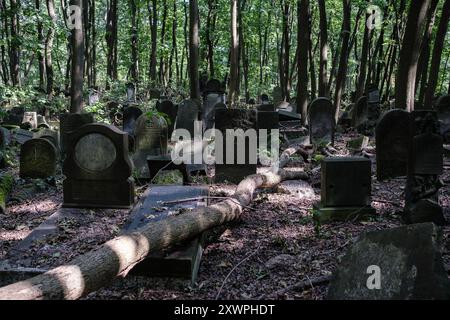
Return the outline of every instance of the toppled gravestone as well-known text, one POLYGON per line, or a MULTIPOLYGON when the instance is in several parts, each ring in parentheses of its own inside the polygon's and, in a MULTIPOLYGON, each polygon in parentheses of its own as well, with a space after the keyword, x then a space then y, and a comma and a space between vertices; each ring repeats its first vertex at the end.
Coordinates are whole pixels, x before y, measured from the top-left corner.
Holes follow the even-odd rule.
POLYGON ((423 223, 387 230, 366 233, 350 248, 333 276, 328 293, 328 299, 337 300, 436 300, 450 299, 450 282, 443 264, 440 247, 441 243, 441 236, 439 228, 434 223, 423 223))

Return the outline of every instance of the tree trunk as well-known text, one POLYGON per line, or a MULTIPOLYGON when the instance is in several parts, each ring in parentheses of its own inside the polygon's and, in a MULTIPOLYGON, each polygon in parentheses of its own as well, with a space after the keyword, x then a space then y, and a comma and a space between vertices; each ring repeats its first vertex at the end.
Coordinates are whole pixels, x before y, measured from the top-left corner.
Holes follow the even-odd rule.
POLYGON ((157 76, 156 66, 157 64, 157 23, 158 19, 157 4, 157 0, 148 0, 148 9, 149 13, 150 31, 151 46, 150 57, 149 70, 150 86, 156 86, 157 76))
POLYGON ((47 76, 47 95, 49 100, 51 100, 53 96, 54 73, 53 68, 52 55, 54 36, 55 34, 56 18, 54 2, 53 0, 47 0, 47 8, 49 17, 52 22, 52 24, 48 31, 45 46, 45 64, 47 76))
POLYGON ((326 11, 325 0, 319 0, 320 22, 320 55, 319 78, 319 97, 329 97, 328 86, 328 68, 327 70, 328 64, 328 28, 326 11))
POLYGON ((428 83, 427 91, 426 92, 424 106, 427 108, 431 108, 433 104, 433 99, 435 94, 439 72, 443 48, 448 27, 449 23, 450 13, 450 0, 446 0, 444 4, 441 16, 434 46, 429 76, 428 83))
POLYGON ((348 57, 348 50, 350 37, 351 21, 351 0, 343 0, 343 12, 342 35, 342 45, 340 54, 340 58, 339 69, 336 78, 335 99, 334 103, 335 107, 335 117, 336 123, 338 122, 342 96, 345 85, 346 77, 347 73, 348 57))
POLYGON ((139 76, 138 53, 138 35, 137 12, 137 4, 136 0, 129 0, 129 4, 131 19, 131 27, 130 31, 131 41, 131 63, 130 72, 132 81, 137 87, 139 80, 139 76))
POLYGON ((231 0, 231 46, 230 50, 231 54, 230 65, 230 69, 229 92, 228 101, 231 107, 233 107, 236 101, 237 96, 237 92, 239 77, 238 79, 239 69, 239 43, 238 28, 237 24, 238 16, 239 0, 231 0))
POLYGON ((107 45, 107 83, 109 80, 116 81, 117 79, 117 39, 118 30, 117 25, 117 0, 110 0, 109 7, 107 12, 107 16, 106 33, 105 37, 107 45))
MULTIPOLYGON (((78 257, 67 264, 56 268, 36 277, 0 288, 0 300, 65 299, 78 299, 110 283, 115 277, 125 275, 138 263, 146 258, 148 254, 168 247, 174 244, 190 240, 205 231, 237 219, 241 216, 243 211, 252 201, 256 190, 263 187, 271 189, 284 180, 293 179, 307 179, 307 175, 303 172, 290 172, 280 169, 255 175, 249 176, 239 184, 234 195, 229 199, 208 207, 200 207, 184 214, 172 216, 165 220, 149 224, 132 233, 120 236, 107 242, 95 250, 78 257)), ((280 158, 280 168, 288 161, 290 156, 302 148, 298 147, 286 150, 280 158)))
POLYGON ((19 32, 19 18, 18 18, 20 7, 20 2, 16 0, 10 0, 10 8, 11 12, 10 14, 11 18, 10 29, 11 42, 10 49, 10 69, 12 85, 15 86, 20 86, 20 48, 19 43, 20 45, 19 32))
POLYGON ((189 0, 189 23, 190 21, 189 30, 189 67, 190 89, 190 93, 191 99, 200 99, 199 74, 198 70, 199 58, 199 19, 198 4, 197 0, 189 0))
MULTIPOLYGON (((161 23, 162 23, 160 38, 160 47, 164 47, 165 43, 166 31, 166 25, 168 9, 167 2, 168 1, 164 0, 162 4, 163 11, 161 23)), ((162 85, 165 86, 165 74, 164 55, 162 54, 160 55, 159 68, 159 80, 162 85)))
POLYGON ((402 44, 396 79, 396 107, 399 108, 405 109, 410 112, 414 110, 415 96, 415 85, 418 63, 419 55, 420 55, 422 27, 430 5, 430 0, 416 0, 410 7, 408 17, 408 19, 402 44))
POLYGON ((369 58, 370 48, 371 30, 368 26, 368 19, 370 18, 370 14, 366 13, 366 17, 364 27, 364 32, 361 56, 359 67, 359 73, 357 82, 355 102, 364 94, 366 84, 367 74, 367 66, 369 58))
MULTIPOLYGON (((45 59, 43 50, 39 47, 38 53, 39 75, 39 88, 43 90, 45 90, 45 72, 46 74, 45 65, 45 59)), ((37 33, 39 45, 44 45, 43 25, 40 16, 41 12, 40 11, 40 0, 36 0, 35 3, 35 7, 38 12, 39 12, 39 16, 37 24, 37 33)))
POLYGON ((298 74, 297 97, 297 112, 301 112, 301 120, 303 125, 307 125, 308 93, 308 58, 309 30, 308 23, 309 25, 309 0, 298 0, 297 3, 298 11, 297 9, 298 25, 297 46, 299 47, 298 64, 298 74))
POLYGON ((282 7, 283 13, 282 24, 283 28, 282 37, 280 59, 280 81, 282 92, 282 97, 284 101, 289 101, 289 93, 290 89, 289 78, 290 73, 289 72, 290 62, 289 64, 290 46, 290 30, 289 26, 290 6, 289 2, 285 0, 282 7))
MULTIPOLYGON (((84 23, 82 14, 75 19, 79 19, 81 23, 81 28, 77 28, 76 25, 72 30, 72 47, 72 62, 71 83, 70 94, 71 98, 70 113, 81 113, 83 106, 83 88, 84 66, 84 40, 83 27, 82 27, 84 23)), ((82 13, 83 7, 82 0, 70 0, 70 5, 79 7, 82 13)))

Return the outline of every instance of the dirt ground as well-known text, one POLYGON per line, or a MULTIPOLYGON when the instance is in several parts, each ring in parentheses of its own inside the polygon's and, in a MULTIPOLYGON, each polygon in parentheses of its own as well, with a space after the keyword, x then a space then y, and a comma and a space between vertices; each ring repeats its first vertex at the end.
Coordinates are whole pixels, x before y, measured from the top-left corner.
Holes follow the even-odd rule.
MULTIPOLYGON (((369 221, 337 223, 318 226, 313 222, 311 209, 314 203, 320 201, 320 189, 313 187, 306 181, 285 181, 277 189, 260 191, 240 220, 211 231, 208 237, 208 245, 204 251, 197 281, 194 286, 185 281, 161 278, 149 278, 130 276, 124 279, 117 279, 110 286, 88 295, 86 299, 301 299, 325 299, 328 284, 308 286, 299 292, 284 289, 301 281, 313 281, 321 277, 331 275, 347 247, 363 232, 401 226, 399 215, 404 205, 405 178, 400 178, 380 183, 376 180, 374 158, 373 163, 372 201, 378 215, 369 221), (274 296, 275 291, 284 290, 280 295, 274 296)), ((26 252, 15 252, 11 249, 35 228, 58 209, 62 200, 61 175, 49 183, 19 180, 9 201, 7 213, 0 215, 0 262, 20 256, 22 262, 33 267, 46 269, 69 261, 78 255, 93 249, 117 235, 128 216, 128 210, 86 210, 82 220, 65 219, 57 225, 61 232, 35 244, 26 252)), ((450 168, 447 163, 442 180, 447 184, 440 192, 440 201, 445 211, 446 217, 450 222, 450 200, 449 196, 450 168)), ((234 186, 226 185, 216 185, 210 187, 212 196, 227 196, 233 194, 234 186)), ((352 134, 337 134, 336 148, 339 155, 347 155, 346 141, 352 138, 352 134)), ((450 226, 444 227, 444 245, 443 254, 446 265, 450 265, 450 226)), ((320 179, 320 171, 312 177, 312 185, 320 179)))

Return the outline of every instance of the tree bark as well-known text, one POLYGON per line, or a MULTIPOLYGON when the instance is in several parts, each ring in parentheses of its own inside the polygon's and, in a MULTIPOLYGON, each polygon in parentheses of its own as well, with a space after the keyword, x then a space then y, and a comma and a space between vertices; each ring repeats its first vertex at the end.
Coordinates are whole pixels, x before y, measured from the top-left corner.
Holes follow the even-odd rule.
POLYGON ((139 73, 138 54, 139 50, 138 49, 138 34, 137 11, 137 5, 136 0, 129 0, 129 5, 131 17, 131 27, 130 31, 131 41, 131 63, 130 72, 133 83, 137 86, 139 81, 139 73))
POLYGON ((149 18, 150 24, 150 36, 151 46, 150 57, 149 70, 150 86, 156 86, 157 76, 156 66, 157 62, 157 23, 158 19, 157 4, 157 0, 149 0, 148 3, 149 18))
POLYGON ((366 14, 366 18, 364 21, 364 32, 361 56, 359 67, 359 73, 357 82, 355 102, 364 94, 366 84, 367 74, 367 66, 369 58, 370 48, 371 30, 368 26, 367 22, 370 16, 367 12, 366 14))
POLYGON ((52 54, 56 22, 56 18, 54 2, 53 0, 47 0, 47 9, 49 17, 52 22, 52 24, 48 31, 45 46, 45 66, 47 77, 47 95, 49 100, 51 100, 53 96, 54 74, 53 67, 52 54))
POLYGON ((309 25, 309 0, 298 0, 297 3, 298 9, 297 13, 298 21, 298 25, 297 46, 299 47, 298 64, 298 75, 297 98, 297 112, 301 112, 301 120, 303 125, 307 125, 308 93, 307 91, 308 87, 308 58, 309 30, 308 23, 309 25))
POLYGON ((435 42, 434 46, 429 76, 427 89, 424 102, 424 107, 431 108, 433 104, 433 100, 437 86, 438 77, 444 43, 449 23, 450 13, 450 0, 446 0, 443 6, 442 13, 440 20, 435 42))
POLYGON ((198 73, 199 55, 199 19, 198 4, 197 0, 189 0, 189 60, 189 69, 190 89, 190 93, 191 99, 200 99, 199 72, 198 73))
POLYGON ((329 97, 328 84, 328 25, 327 20, 325 0, 318 0, 320 15, 320 55, 319 78, 319 97, 329 97))
POLYGON ((109 80, 116 81, 118 76, 117 71, 117 36, 118 32, 117 23, 117 0, 110 0, 108 9, 107 13, 106 32, 105 38, 107 45, 107 83, 109 80))
POLYGON ((414 110, 415 96, 415 84, 421 45, 422 27, 430 5, 430 0, 415 0, 413 4, 410 7, 408 15, 408 19, 401 49, 396 79, 396 107, 399 108, 405 109, 410 112, 414 110))
POLYGON ((342 45, 340 55, 340 60, 338 73, 336 77, 335 99, 334 103, 335 107, 335 117, 336 123, 338 122, 342 96, 345 85, 346 77, 347 73, 348 59, 348 50, 350 37, 351 21, 351 0, 343 0, 343 12, 342 35, 342 45))
MULTIPOLYGON (((165 220, 149 224, 132 233, 123 235, 109 241, 97 249, 76 258, 67 264, 56 268, 36 277, 0 288, 0 300, 64 299, 78 299, 108 284, 116 277, 125 275, 139 262, 145 259, 149 253, 166 248, 174 244, 190 240, 205 231, 237 219, 242 215, 243 211, 252 201, 256 190, 263 187, 272 188, 284 180, 295 179, 308 179, 307 173, 301 172, 291 172, 280 169, 249 176, 238 185, 234 195, 227 200, 208 207, 200 207, 181 215, 172 216, 165 220)), ((288 149, 281 155, 279 165, 281 169, 288 161, 290 156, 301 150, 301 146, 288 149)))
POLYGON ((20 50, 19 27, 19 20, 18 16, 20 8, 20 2, 16 0, 10 0, 10 8, 11 12, 10 31, 11 40, 10 51, 10 69, 12 85, 15 86, 20 86, 20 50))
POLYGON ((237 19, 238 21, 239 0, 231 0, 231 27, 230 25, 231 33, 231 44, 230 53, 231 51, 230 68, 229 93, 228 100, 230 106, 233 106, 236 101, 237 95, 238 84, 239 78, 238 79, 239 69, 239 47, 238 24, 237 19))
MULTIPOLYGON (((39 88, 43 90, 45 90, 45 72, 46 74, 45 65, 45 59, 43 50, 39 47, 38 53, 39 75, 39 88)), ((36 0, 35 3, 35 7, 37 11, 39 14, 37 25, 37 33, 39 45, 44 45, 43 25, 40 16, 41 13, 40 10, 41 9, 40 0, 36 0)))
MULTIPOLYGON (((71 83, 70 94, 71 98, 70 113, 81 113, 83 106, 83 88, 84 66, 84 41, 83 26, 84 22, 82 13, 78 18, 81 22, 81 28, 74 27, 72 30, 72 47, 72 61, 71 83)), ((82 11, 83 9, 82 0, 70 0, 70 5, 74 6, 78 6, 82 11)))

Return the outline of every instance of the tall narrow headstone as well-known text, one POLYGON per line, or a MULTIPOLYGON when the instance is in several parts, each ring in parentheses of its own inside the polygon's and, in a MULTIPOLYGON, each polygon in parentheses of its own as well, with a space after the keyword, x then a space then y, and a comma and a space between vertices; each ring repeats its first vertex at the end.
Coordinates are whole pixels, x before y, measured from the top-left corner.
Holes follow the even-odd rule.
POLYGON ((353 125, 356 129, 357 128, 366 122, 368 118, 367 111, 367 96, 363 96, 358 99, 358 100, 355 105, 353 111, 353 125))
POLYGON ((436 112, 427 110, 414 111, 411 115, 411 127, 410 150, 408 162, 408 169, 407 184, 405 194, 405 208, 403 218, 406 223, 434 222, 435 224, 442 225, 446 224, 442 208, 439 204, 439 189, 443 186, 439 176, 443 173, 443 140, 440 134, 439 125, 436 112))
POLYGON ((195 100, 185 100, 179 105, 178 110, 176 124, 176 129, 184 129, 188 131, 193 139, 194 137, 194 133, 197 120, 198 121, 201 110, 200 103, 195 100))
POLYGON ((63 172, 66 177, 63 184, 64 198, 63 207, 88 208, 130 208, 134 202, 134 181, 132 177, 133 165, 128 153, 128 135, 114 126, 103 124, 87 124, 69 134, 67 144, 67 156, 64 162, 63 172))
POLYGON ((310 137, 311 143, 315 145, 322 144, 329 144, 334 142, 334 133, 335 127, 334 108, 332 102, 326 98, 318 98, 312 102, 309 108, 309 115, 310 137))
POLYGON ((143 114, 142 110, 140 108, 133 106, 128 106, 123 112, 123 131, 129 134, 130 136, 134 136, 135 132, 135 128, 137 119, 143 114))
POLYGON ((136 88, 135 84, 130 82, 131 83, 127 83, 126 87, 127 101, 128 103, 132 103, 136 102, 136 88))
POLYGON ((380 181, 391 178, 406 176, 407 172, 407 166, 409 153, 410 133, 410 114, 404 110, 399 109, 395 109, 384 114, 380 120, 376 128, 377 178, 380 181))
POLYGON ((168 122, 168 135, 169 139, 171 137, 175 127, 176 119, 178 110, 178 106, 173 104, 174 103, 169 100, 165 100, 161 102, 158 102, 156 108, 158 112, 165 114, 170 122, 168 122))
POLYGON ((225 91, 222 87, 221 82, 215 79, 209 80, 203 93, 203 111, 202 109, 203 126, 204 130, 212 129, 214 127, 215 113, 215 106, 219 103, 225 103, 225 91))

